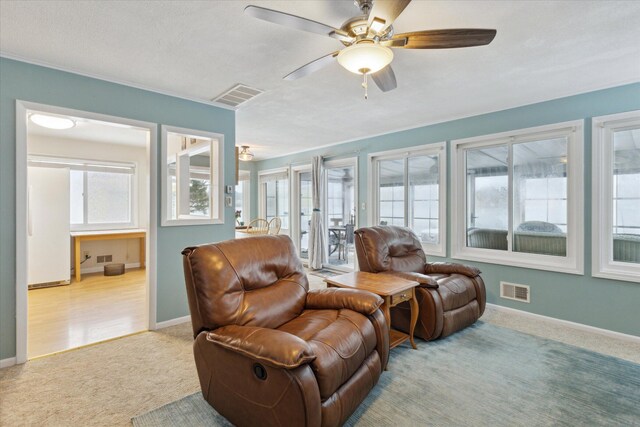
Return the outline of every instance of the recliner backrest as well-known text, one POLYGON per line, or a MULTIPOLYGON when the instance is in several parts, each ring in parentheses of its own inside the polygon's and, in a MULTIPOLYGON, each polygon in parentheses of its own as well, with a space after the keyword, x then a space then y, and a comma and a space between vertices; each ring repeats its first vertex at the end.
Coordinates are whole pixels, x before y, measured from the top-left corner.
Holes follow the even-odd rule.
POLYGON ((426 257, 419 240, 415 233, 410 228, 394 226, 375 226, 362 228, 355 231, 355 240, 359 266, 361 271, 377 273, 387 271, 418 272, 423 273, 426 261, 426 257))
POLYGON ((300 259, 290 238, 285 235, 274 236, 264 235, 187 248, 182 252, 184 265, 185 278, 193 328, 195 336, 204 330, 213 330, 219 327, 232 324, 237 325, 275 328, 298 316, 303 310, 308 289, 308 281, 300 259))

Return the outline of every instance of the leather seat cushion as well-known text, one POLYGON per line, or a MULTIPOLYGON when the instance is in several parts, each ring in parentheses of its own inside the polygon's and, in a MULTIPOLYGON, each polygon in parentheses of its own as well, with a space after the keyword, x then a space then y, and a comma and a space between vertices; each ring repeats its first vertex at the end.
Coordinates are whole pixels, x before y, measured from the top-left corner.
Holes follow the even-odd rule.
POLYGON ((442 298, 443 308, 445 312, 465 306, 472 301, 476 300, 476 289, 471 278, 458 274, 432 274, 431 276, 436 280, 439 286, 438 292, 442 298))
POLYGON ((374 328, 370 320, 361 314, 347 309, 339 310, 306 310, 298 317, 282 325, 277 329, 293 334, 308 342, 317 358, 310 364, 318 383, 321 399, 326 400, 360 368, 367 357, 376 347, 376 337, 374 328))

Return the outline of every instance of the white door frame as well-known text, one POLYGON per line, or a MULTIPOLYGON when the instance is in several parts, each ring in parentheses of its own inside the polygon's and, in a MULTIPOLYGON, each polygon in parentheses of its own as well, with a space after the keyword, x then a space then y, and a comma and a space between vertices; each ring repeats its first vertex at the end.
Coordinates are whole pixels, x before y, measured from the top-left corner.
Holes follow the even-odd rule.
MULTIPOLYGON (((333 160, 328 160, 323 163, 324 171, 324 179, 322 185, 324 186, 323 199, 321 202, 323 206, 322 210, 324 217, 324 222, 326 226, 325 233, 328 240, 328 228, 329 226, 327 206, 328 190, 328 176, 327 169, 346 167, 354 167, 354 202, 355 208, 354 229, 358 229, 358 208, 359 204, 358 193, 359 186, 358 157, 349 157, 333 160)), ((358 271, 359 269, 357 261, 357 257, 355 257, 353 264, 353 268, 339 265, 330 265, 328 259, 323 265, 324 268, 347 272, 358 271)), ((324 244, 328 245, 328 241, 324 244)))
POLYGON ((147 156, 149 175, 148 185, 149 193, 148 228, 147 226, 146 251, 147 256, 146 265, 147 273, 146 296, 148 307, 148 330, 156 329, 156 274, 157 210, 157 168, 158 158, 157 135, 157 124, 113 116, 24 101, 16 100, 16 363, 21 364, 27 362, 28 282, 27 209, 27 110, 33 110, 116 123, 142 128, 149 130, 149 139, 147 143, 147 156))
MULTIPOLYGON (((290 167, 292 171, 291 178, 291 213, 291 233, 290 235, 298 252, 299 257, 301 252, 300 243, 301 240, 300 235, 301 224, 300 217, 300 174, 307 172, 311 172, 312 168, 311 164, 305 164, 290 167)), ((303 265, 308 266, 309 259, 302 259, 303 265)))

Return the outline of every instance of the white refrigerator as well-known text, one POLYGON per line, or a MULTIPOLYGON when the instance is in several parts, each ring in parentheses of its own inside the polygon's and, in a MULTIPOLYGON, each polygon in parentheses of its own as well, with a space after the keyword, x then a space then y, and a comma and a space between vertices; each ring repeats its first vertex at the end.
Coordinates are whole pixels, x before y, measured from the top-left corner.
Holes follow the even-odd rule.
POLYGON ((70 173, 68 168, 56 168, 28 166, 28 216, 27 220, 28 234, 28 286, 65 283, 70 283, 70 173))

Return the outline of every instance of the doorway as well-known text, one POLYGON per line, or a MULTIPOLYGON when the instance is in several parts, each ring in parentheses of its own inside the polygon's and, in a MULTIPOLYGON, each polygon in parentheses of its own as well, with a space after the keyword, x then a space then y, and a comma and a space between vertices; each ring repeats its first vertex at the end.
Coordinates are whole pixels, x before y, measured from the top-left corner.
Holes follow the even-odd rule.
POLYGON ((353 271, 355 267, 354 231, 357 227, 357 158, 351 158, 325 162, 325 223, 327 227, 327 237, 326 241, 328 258, 325 267, 343 271, 353 271))
POLYGON ((17 192, 26 196, 17 200, 17 362, 95 343, 155 328, 155 260, 156 196, 156 147, 156 125, 108 116, 19 101, 17 105, 17 192))

